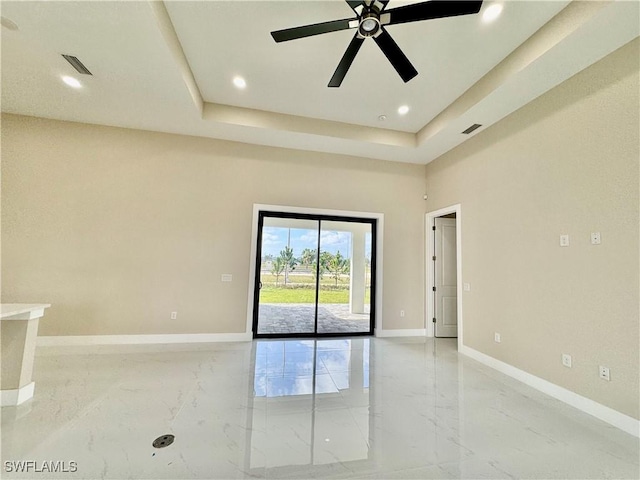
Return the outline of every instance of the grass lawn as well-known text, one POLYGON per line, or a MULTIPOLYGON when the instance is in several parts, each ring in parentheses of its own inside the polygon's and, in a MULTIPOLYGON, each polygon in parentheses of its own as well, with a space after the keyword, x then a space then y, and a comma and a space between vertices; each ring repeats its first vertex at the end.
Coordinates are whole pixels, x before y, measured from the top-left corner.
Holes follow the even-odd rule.
MULTIPOLYGON (((296 288, 294 289, 264 285, 260 292, 260 303, 290 303, 315 304, 315 288, 296 288)), ((344 304, 349 303, 349 289, 342 290, 320 290, 319 299, 319 303, 323 304, 344 304)), ((369 289, 366 289, 365 302, 369 302, 369 289)))

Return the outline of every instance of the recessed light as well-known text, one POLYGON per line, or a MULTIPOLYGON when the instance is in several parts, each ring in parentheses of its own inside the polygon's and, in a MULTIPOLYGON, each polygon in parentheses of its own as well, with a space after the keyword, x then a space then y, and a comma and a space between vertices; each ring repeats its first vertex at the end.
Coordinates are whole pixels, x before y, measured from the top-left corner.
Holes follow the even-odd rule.
POLYGON ((486 8, 482 16, 483 22, 488 23, 498 18, 502 11, 503 5, 498 3, 494 3, 486 8))
POLYGON ((404 115, 408 113, 409 109, 409 106, 405 105, 398 107, 398 112, 400 115, 404 115))
POLYGON ((9 19, 5 17, 0 17, 0 22, 2 26, 10 30, 17 31, 19 26, 9 19))
POLYGON ((379 121, 385 121, 387 117, 385 116, 387 115, 381 114, 383 115, 379 115, 378 118, 379 121))
POLYGON ((81 88, 81 83, 75 78, 68 76, 63 76, 62 79, 64 83, 71 87, 76 88, 81 88))
POLYGON ((236 87, 240 89, 244 89, 246 86, 246 82, 244 78, 238 76, 233 79, 233 83, 236 87))

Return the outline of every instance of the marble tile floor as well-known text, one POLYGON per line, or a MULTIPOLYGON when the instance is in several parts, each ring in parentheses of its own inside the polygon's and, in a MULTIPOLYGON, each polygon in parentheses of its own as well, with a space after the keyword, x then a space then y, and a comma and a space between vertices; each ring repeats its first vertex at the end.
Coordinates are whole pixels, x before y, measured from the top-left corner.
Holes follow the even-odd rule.
MULTIPOLYGON (((314 332, 315 304, 271 304, 261 303, 259 313, 258 334, 301 334, 314 332)), ((370 331, 369 305, 365 307, 367 313, 362 314, 350 313, 348 304, 319 304, 318 309, 318 333, 365 333, 370 331)))
POLYGON ((2 479, 52 478, 217 479, 256 478, 479 479, 540 479, 639 478, 639 440, 455 352, 455 339, 383 339, 359 337, 355 339, 264 341, 220 344, 77 347, 38 347, 35 365, 36 397, 22 406, 1 408, 2 479), (175 443, 163 449, 152 448, 153 439, 167 433, 175 435, 175 443), (70 472, 37 471, 55 465, 70 472), (27 472, 9 471, 33 461, 27 472))

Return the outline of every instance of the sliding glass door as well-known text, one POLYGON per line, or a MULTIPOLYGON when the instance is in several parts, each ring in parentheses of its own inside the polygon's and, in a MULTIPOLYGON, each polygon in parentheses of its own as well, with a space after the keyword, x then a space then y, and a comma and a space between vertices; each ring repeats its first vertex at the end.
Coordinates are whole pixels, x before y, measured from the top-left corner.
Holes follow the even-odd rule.
POLYGON ((319 276, 318 318, 318 333, 348 332, 353 333, 370 333, 370 286, 371 236, 371 224, 339 221, 322 221, 320 237, 320 258, 321 270, 319 276), (367 239, 369 244, 367 249, 367 239))
POLYGON ((317 282, 313 269, 315 265, 318 242, 319 220, 289 218, 263 217, 261 233, 261 249, 258 285, 259 300, 257 334, 280 334, 284 335, 311 334, 315 333, 316 301, 317 282))
POLYGON ((293 214, 273 212, 260 212, 259 218, 254 303, 254 337, 287 337, 353 335, 373 335, 375 284, 375 220, 332 216, 293 214))

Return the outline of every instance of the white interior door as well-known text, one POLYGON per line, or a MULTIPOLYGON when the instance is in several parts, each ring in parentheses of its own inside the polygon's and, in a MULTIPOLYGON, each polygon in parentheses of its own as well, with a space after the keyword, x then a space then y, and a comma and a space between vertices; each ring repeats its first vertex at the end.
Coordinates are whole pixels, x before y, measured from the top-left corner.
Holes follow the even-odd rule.
POLYGON ((456 239, 456 218, 435 218, 435 265, 434 269, 435 277, 435 337, 457 337, 457 262, 456 239))

